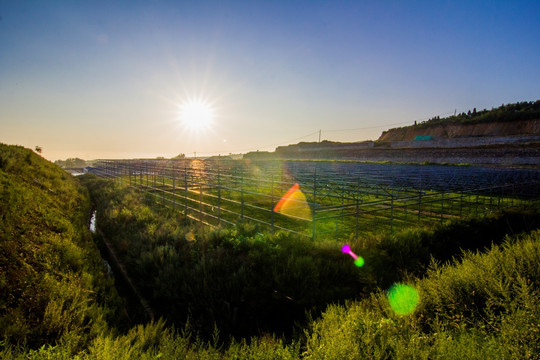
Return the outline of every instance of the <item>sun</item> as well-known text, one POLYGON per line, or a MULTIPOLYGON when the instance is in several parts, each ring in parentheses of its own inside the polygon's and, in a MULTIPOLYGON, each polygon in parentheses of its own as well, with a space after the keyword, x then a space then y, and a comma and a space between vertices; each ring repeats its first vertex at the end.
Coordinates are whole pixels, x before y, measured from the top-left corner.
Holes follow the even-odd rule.
POLYGON ((180 119, 184 127, 188 130, 192 132, 200 132, 209 128, 212 124, 214 116, 214 111, 212 105, 202 100, 188 100, 180 105, 180 119))

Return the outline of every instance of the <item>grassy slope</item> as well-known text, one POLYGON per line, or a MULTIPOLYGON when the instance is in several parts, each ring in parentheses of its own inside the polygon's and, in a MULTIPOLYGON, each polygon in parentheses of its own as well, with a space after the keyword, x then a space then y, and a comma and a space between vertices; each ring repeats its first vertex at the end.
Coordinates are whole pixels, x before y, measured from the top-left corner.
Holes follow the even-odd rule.
POLYGON ((384 292, 378 292, 369 299, 344 306, 332 306, 324 313, 323 317, 312 324, 307 343, 307 358, 313 359, 332 358, 363 358, 378 359, 389 358, 448 359, 539 358, 540 350, 540 232, 536 231, 515 239, 508 238, 502 246, 494 246, 486 254, 467 253, 461 262, 441 266, 433 265, 423 279, 413 279, 409 281, 418 290, 420 301, 417 310, 409 316, 397 316, 390 308, 384 292))
POLYGON ((109 314, 99 305, 105 301, 104 294, 111 289, 111 281, 104 276, 101 259, 86 225, 90 210, 90 205, 86 189, 77 183, 70 175, 31 151, 21 147, 0 145, 0 336, 6 343, 25 344, 31 348, 59 341, 69 341, 74 347, 83 346, 88 340, 107 327, 104 318, 109 314))

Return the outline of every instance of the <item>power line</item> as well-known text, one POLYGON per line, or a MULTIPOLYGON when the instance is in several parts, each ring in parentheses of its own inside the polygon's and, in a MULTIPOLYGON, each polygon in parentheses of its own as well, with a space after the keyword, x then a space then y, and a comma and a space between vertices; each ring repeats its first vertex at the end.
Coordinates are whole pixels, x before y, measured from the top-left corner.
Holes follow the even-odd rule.
MULTIPOLYGON (((288 144, 289 144, 292 142, 304 139, 311 136, 315 135, 319 133, 319 131, 315 131, 315 132, 305 135, 304 136, 289 140, 280 142, 280 143, 271 144, 260 147, 262 149, 270 147, 283 145, 288 144)), ((250 150, 252 150, 251 148, 250 150)))
POLYGON ((339 129, 324 129, 321 131, 329 132, 333 132, 352 131, 356 131, 370 129, 380 128, 384 128, 390 126, 399 125, 403 124, 410 123, 410 121, 406 121, 408 122, 404 122, 389 124, 381 125, 377 126, 365 127, 359 128, 339 129))
MULTIPOLYGON (((252 147, 239 150, 235 150, 236 153, 244 153, 253 151, 257 151, 262 149, 284 145, 287 145, 293 142, 301 140, 311 136, 313 136, 319 133, 319 131, 317 131, 300 137, 285 141, 280 141, 282 142, 267 145, 258 147, 256 148, 252 147)), ((215 155, 216 151, 211 153, 199 153, 199 156, 215 155)), ((218 153, 227 154, 227 150, 222 152, 217 152, 218 153)))
MULTIPOLYGON (((288 140, 262 146, 256 148, 252 148, 234 151, 242 153, 253 151, 257 151, 260 149, 265 149, 271 147, 275 147, 283 145, 287 145, 292 143, 318 134, 319 136, 319 143, 321 140, 321 132, 333 132, 356 131, 372 129, 381 128, 386 128, 392 126, 407 124, 410 124, 414 122, 429 120, 431 118, 421 118, 419 119, 406 121, 395 123, 384 124, 376 126, 364 127, 359 128, 339 129, 320 129, 316 131, 303 136, 288 140)), ((452 115, 453 111, 449 113, 443 114, 438 116, 443 116, 452 115)))

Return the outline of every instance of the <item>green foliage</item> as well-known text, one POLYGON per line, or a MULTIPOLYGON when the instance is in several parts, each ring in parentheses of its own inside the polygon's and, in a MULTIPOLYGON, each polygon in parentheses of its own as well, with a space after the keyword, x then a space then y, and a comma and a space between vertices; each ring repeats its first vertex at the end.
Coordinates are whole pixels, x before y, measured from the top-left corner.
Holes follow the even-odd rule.
POLYGON ((521 102, 504 105, 504 104, 499 107, 488 110, 485 109, 480 111, 473 110, 444 118, 435 117, 427 121, 422 122, 414 126, 423 127, 428 127, 444 125, 470 124, 492 122, 504 122, 528 120, 535 120, 540 119, 540 99, 533 102, 521 102))
POLYGON ((539 359, 540 348, 540 230, 539 209, 507 211, 487 217, 453 222, 428 230, 408 230, 398 234, 350 241, 351 248, 365 259, 365 265, 358 269, 347 255, 340 253, 342 243, 314 241, 282 233, 269 234, 248 223, 231 230, 198 228, 177 213, 156 206, 135 191, 88 175, 81 179, 92 194, 92 204, 78 180, 24 148, 0 145, 0 340, 0 359, 358 359, 416 358, 420 359, 509 358, 539 359), (118 302, 87 227, 91 207, 98 209, 98 225, 158 314, 167 319, 134 326, 122 332, 115 329, 118 302), (397 281, 416 287, 420 301, 411 315, 398 315, 390 308, 386 290, 397 281), (314 320, 305 321, 304 312, 310 313, 314 320), (290 332, 296 320, 296 332, 290 332))
POLYGON ((81 178, 96 196, 98 208, 98 226, 112 245, 129 273, 157 313, 178 325, 185 323, 189 317, 195 331, 209 339, 216 324, 221 331, 232 336, 251 336, 264 332, 290 335, 295 323, 304 321, 306 310, 318 315, 328 303, 359 297, 366 292, 370 282, 339 250, 339 244, 318 242, 284 233, 261 233, 249 224, 235 229, 223 229, 209 230, 195 226, 180 215, 146 201, 139 193, 90 176, 81 178), (110 194, 110 200, 102 202, 103 194, 110 194))
POLYGON ((540 345, 540 231, 512 239, 508 238, 502 246, 493 246, 486 254, 466 253, 461 262, 441 266, 434 263, 422 280, 410 280, 417 289, 421 299, 417 310, 411 316, 399 316, 391 310, 385 292, 380 291, 368 299, 343 306, 330 306, 320 319, 313 322, 307 336, 305 358, 311 359, 334 358, 368 358, 372 359, 393 358, 443 358, 447 359, 470 358, 538 358, 540 345))
POLYGON ((87 166, 87 164, 85 160, 78 158, 69 158, 65 160, 59 160, 55 161, 55 164, 63 168, 83 168, 87 166))
POLYGON ((405 274, 423 276, 427 268, 433 259, 443 263, 460 257, 463 250, 485 250, 493 244, 499 244, 504 240, 506 235, 512 235, 531 231, 540 227, 540 207, 532 206, 526 209, 508 209, 480 218, 472 218, 461 220, 455 220, 433 228, 417 229, 407 229, 396 234, 360 240, 356 243, 352 243, 361 253, 365 253, 366 264, 371 264, 368 268, 375 277, 375 281, 382 287, 388 287, 393 283, 401 280, 405 274))
POLYGON ((299 349, 298 344, 286 345, 280 340, 272 336, 268 336, 233 342, 226 348, 217 346, 213 343, 204 342, 199 339, 191 341, 189 334, 177 331, 170 327, 166 327, 163 321, 135 326, 126 335, 112 336, 102 335, 94 338, 86 350, 74 354, 69 352, 69 344, 60 344, 55 346, 47 345, 35 350, 29 350, 9 348, 0 349, 0 357, 5 360, 18 359, 79 359, 83 360, 138 359, 227 359, 233 360, 258 359, 298 359, 299 349))
POLYGON ((104 319, 111 313, 102 307, 113 285, 104 273, 99 253, 87 228, 90 206, 87 190, 68 174, 31 151, 20 147, 0 144, 0 245, 0 337, 10 344, 25 344, 32 348, 69 339, 73 346, 83 346, 95 335, 108 329, 104 319))

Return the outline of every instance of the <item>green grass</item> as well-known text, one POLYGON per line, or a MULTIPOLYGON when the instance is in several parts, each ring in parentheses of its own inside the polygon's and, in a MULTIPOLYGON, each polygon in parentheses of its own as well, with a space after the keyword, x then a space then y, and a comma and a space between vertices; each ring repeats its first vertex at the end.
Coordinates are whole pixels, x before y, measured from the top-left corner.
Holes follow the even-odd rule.
POLYGON ((501 246, 494 246, 485 254, 468 252, 461 261, 445 265, 432 264, 423 279, 412 278, 407 281, 419 291, 420 303, 414 313, 407 316, 400 316, 391 311, 385 291, 376 292, 371 298, 344 306, 338 305, 330 306, 320 318, 312 323, 308 336, 306 358, 311 359, 336 358, 368 358, 372 359, 395 358, 416 358, 420 359, 437 358, 451 359, 474 358, 490 359, 495 358, 538 358, 540 353, 540 232, 536 231, 530 234, 507 239, 501 246))
POLYGON ((289 334, 295 320, 302 321, 306 310, 319 314, 326 304, 362 297, 380 286, 388 286, 408 273, 422 275, 432 257, 440 261, 447 261, 461 253, 461 249, 480 249, 501 241, 505 234, 532 229, 540 223, 540 214, 534 211, 529 214, 505 212, 475 220, 451 221, 446 219, 434 229, 396 231, 395 236, 384 233, 368 237, 319 240, 315 242, 307 238, 279 232, 273 235, 247 223, 237 228, 209 229, 192 227, 182 215, 156 204, 153 197, 113 183, 93 178, 82 178, 96 185, 93 194, 116 194, 98 210, 98 223, 150 300, 173 322, 182 323, 190 316, 195 316, 194 322, 202 333, 211 334, 214 322, 225 332, 239 336, 251 336, 257 334, 256 329, 289 334), (349 242, 366 260, 366 267, 360 273, 339 251, 344 242, 349 242), (287 314, 288 321, 278 322, 279 314, 287 314))
POLYGON ((30 150, 19 147, 0 144, 0 339, 7 343, 24 344, 32 348, 60 341, 69 341, 74 347, 86 345, 94 336, 107 329, 106 320, 114 318, 119 299, 115 296, 112 280, 106 277, 99 253, 87 228, 90 206, 87 190, 60 168, 44 160, 30 150))
POLYGON ((344 262, 337 243, 331 242, 318 242, 315 246, 310 239, 279 232, 272 235, 246 223, 243 227, 212 230, 190 225, 182 215, 162 207, 146 199, 138 192, 101 180, 102 187, 94 186, 100 181, 89 177, 82 180, 89 183, 92 193, 101 194, 112 192, 118 194, 98 208, 97 223, 127 268, 157 312, 178 325, 190 318, 196 330, 207 337, 211 334, 215 323, 223 331, 233 336, 251 336, 263 332, 291 334, 295 321, 302 322, 306 311, 321 312, 326 304, 335 300, 354 297, 362 293, 370 280, 361 276, 349 262, 344 262))
MULTIPOLYGON (((165 358, 208 359, 355 359, 363 358, 376 359, 458 359, 469 358, 482 359, 505 358, 537 359, 540 348, 540 232, 536 232, 507 239, 502 245, 492 247, 485 253, 467 253, 462 260, 446 265, 433 264, 422 279, 412 278, 405 281, 417 289, 420 297, 419 305, 411 315, 399 316, 390 308, 385 290, 374 292, 369 298, 340 305, 330 305, 319 318, 312 320, 305 330, 303 338, 288 345, 273 335, 235 341, 225 346, 219 344, 220 332, 214 331, 214 339, 207 342, 191 338, 189 330, 177 331, 160 322, 136 326, 124 335, 95 337, 86 350, 76 354, 81 359, 165 358)), ((70 358, 69 344, 64 343, 29 351, 6 346, 0 353, 4 359, 29 358, 70 358)))
POLYGON ((330 189, 320 182, 316 197, 310 194, 313 190, 308 186, 304 189, 314 217, 310 219, 295 219, 272 211, 273 207, 292 185, 277 181, 273 182, 265 178, 256 179, 221 176, 222 180, 188 177, 186 189, 186 178, 180 176, 174 183, 170 177, 149 174, 130 177, 120 177, 115 180, 126 186, 129 184, 152 195, 156 201, 212 226, 228 224, 233 225, 247 221, 257 222, 271 231, 286 229, 304 236, 325 240, 330 239, 335 240, 377 235, 382 232, 395 233, 408 228, 427 227, 434 226, 450 220, 471 215, 488 214, 499 209, 515 206, 525 200, 493 194, 463 193, 447 193, 432 191, 419 191, 407 189, 361 189, 349 184, 342 184, 330 189), (203 183, 203 190, 199 189, 198 183, 203 183))
POLYGON ((508 358, 539 359, 540 349, 540 213, 539 205, 460 220, 448 219, 429 229, 405 229, 350 240, 351 248, 365 259, 365 265, 358 269, 349 256, 340 252, 342 240, 313 240, 280 232, 271 234, 249 223, 234 229, 209 229, 196 226, 181 214, 159 206, 138 191, 90 176, 81 179, 84 185, 29 150, 1 145, 0 150, 0 216, 2 223, 0 230, 0 359, 157 359, 358 359, 429 359, 508 358), (122 302, 116 296, 87 226, 91 206, 98 209, 97 223, 151 303, 163 316, 161 320, 127 327, 121 319, 122 302), (411 315, 397 315, 389 305, 386 290, 396 283, 411 284, 418 292, 420 301, 411 315), (91 205, 85 187, 92 193, 91 205))

